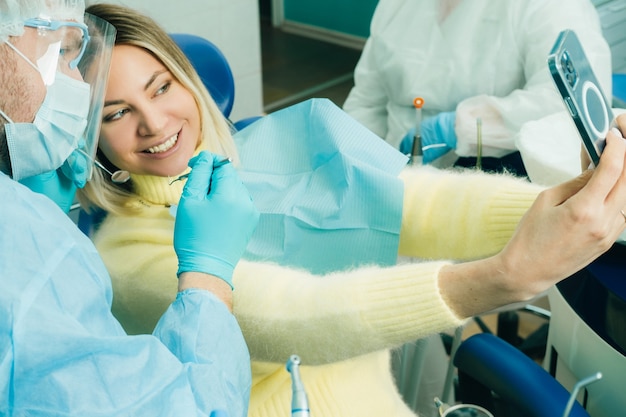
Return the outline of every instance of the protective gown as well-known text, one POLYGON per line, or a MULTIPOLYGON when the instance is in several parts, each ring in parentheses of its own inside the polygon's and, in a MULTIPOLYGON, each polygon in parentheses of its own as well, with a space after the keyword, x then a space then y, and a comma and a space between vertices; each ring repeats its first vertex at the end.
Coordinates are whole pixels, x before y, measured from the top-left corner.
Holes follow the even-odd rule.
POLYGON ((412 99, 419 96, 424 97, 423 118, 445 111, 457 111, 455 129, 458 140, 456 152, 459 156, 477 156, 477 117, 482 119, 483 156, 501 157, 515 151, 515 136, 524 123, 565 109, 549 74, 547 57, 560 31, 569 28, 576 31, 586 51, 595 73, 607 97, 611 97, 611 63, 609 47, 602 35, 597 13, 590 0, 522 0, 516 1, 462 0, 440 24, 440 6, 453 2, 442 0, 380 0, 374 15, 369 36, 355 71, 355 84, 344 105, 345 111, 397 148, 403 136, 417 123, 412 99))
POLYGON ((236 321, 223 303, 207 291, 189 290, 179 293, 159 322, 153 335, 128 336, 110 312, 112 297, 110 278, 95 248, 62 211, 48 198, 34 193, 0 173, 0 213, 2 290, 0 296, 0 416, 117 416, 121 415, 154 416, 209 416, 216 409, 227 410, 230 416, 246 416, 251 381, 249 354, 236 321))

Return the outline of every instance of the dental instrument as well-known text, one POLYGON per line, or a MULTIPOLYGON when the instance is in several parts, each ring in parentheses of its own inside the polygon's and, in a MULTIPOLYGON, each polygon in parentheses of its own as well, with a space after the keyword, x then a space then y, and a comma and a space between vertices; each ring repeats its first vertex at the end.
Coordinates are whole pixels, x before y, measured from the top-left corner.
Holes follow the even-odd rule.
MULTIPOLYGON (((220 167, 231 162, 231 158, 225 158, 213 164, 213 169, 219 168, 220 167)), ((174 182, 182 180, 187 178, 190 174, 191 173, 187 173, 180 176, 169 182, 169 185, 172 185, 174 182)))
POLYGON ((110 175, 112 182, 119 184, 121 184, 127 182, 130 178, 130 173, 127 171, 123 170, 119 170, 114 173, 112 173, 98 161, 94 159, 94 162, 96 166, 106 172, 106 173, 110 175))
POLYGON ((602 372, 597 372, 589 376, 578 381, 575 385, 573 389, 569 398, 562 417, 568 417, 570 413, 577 396, 580 389, 588 385, 601 379, 602 377, 602 372))
POLYGON ((130 179, 130 175, 128 171, 120 170, 113 173, 109 170, 97 160, 88 155, 83 149, 77 148, 76 150, 87 158, 87 160, 93 160, 94 164, 99 168, 106 172, 111 178, 112 182, 119 184, 125 183, 130 179))
POLYGON ((441 148, 449 146, 445 143, 434 143, 429 145, 423 146, 422 141, 421 127, 422 123, 422 108, 425 102, 422 97, 417 97, 413 100, 413 104, 416 110, 416 122, 414 139, 410 156, 412 165, 418 162, 421 164, 424 153, 424 151, 437 148, 441 148))
POLYGON ((477 147, 476 168, 479 170, 483 169, 482 168, 482 121, 481 117, 476 119, 477 129, 477 147))
MULTIPOLYGON (((231 158, 226 158, 214 163, 213 166, 213 170, 231 162, 231 158)), ((169 212, 172 217, 176 218, 176 216, 178 205, 176 204, 172 204, 169 208, 169 212)), ((169 184, 170 185, 177 181, 182 180, 186 178, 191 174, 189 173, 180 176, 170 181, 169 184)))
POLYGON ((435 406, 436 406, 440 417, 495 417, 492 413, 486 409, 480 406, 472 404, 458 404, 451 406, 443 402, 436 396, 434 399, 435 406))
POLYGON ((300 358, 296 355, 291 355, 288 360, 286 366, 287 371, 291 374, 292 384, 292 393, 291 416, 294 417, 309 417, 310 415, 308 400, 303 384, 301 380, 299 370, 300 358))
POLYGON ((422 112, 422 108, 424 104, 424 99, 421 97, 417 97, 413 99, 413 104, 416 110, 416 119, 415 132, 410 158, 411 164, 421 163, 421 158, 423 155, 421 135, 422 112))

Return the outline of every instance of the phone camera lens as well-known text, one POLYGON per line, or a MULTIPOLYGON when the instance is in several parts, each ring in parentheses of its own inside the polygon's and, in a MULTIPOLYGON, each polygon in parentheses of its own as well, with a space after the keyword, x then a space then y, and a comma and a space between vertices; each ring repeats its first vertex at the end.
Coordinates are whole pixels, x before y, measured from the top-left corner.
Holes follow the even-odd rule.
POLYGON ((575 74, 570 73, 570 74, 567 75, 567 80, 569 84, 573 87, 575 84, 577 79, 575 74))
POLYGON ((574 87, 578 79, 578 76, 573 64, 567 52, 564 52, 561 58, 561 64, 564 70, 566 78, 570 86, 574 87))

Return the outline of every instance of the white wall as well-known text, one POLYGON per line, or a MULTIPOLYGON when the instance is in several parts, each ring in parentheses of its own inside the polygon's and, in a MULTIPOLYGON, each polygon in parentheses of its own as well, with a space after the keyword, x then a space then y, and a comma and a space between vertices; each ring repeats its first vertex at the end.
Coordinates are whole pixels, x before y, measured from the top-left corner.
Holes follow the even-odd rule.
POLYGON ((156 20, 169 32, 182 32, 191 33, 205 37, 217 45, 228 59, 234 74, 236 95, 231 118, 234 122, 245 117, 260 115, 263 111, 260 40, 258 0, 115 0, 91 1, 87 0, 87 4, 108 2, 126 5, 147 14, 156 20))

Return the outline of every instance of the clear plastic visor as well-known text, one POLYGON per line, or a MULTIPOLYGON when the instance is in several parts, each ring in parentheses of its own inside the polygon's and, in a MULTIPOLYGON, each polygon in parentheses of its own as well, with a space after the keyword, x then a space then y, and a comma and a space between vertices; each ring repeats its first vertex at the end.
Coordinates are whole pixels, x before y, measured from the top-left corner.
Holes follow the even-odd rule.
POLYGON ((37 30, 37 38, 35 55, 37 59, 34 63, 37 67, 46 86, 54 84, 57 71, 75 79, 89 84, 89 107, 87 117, 87 124, 78 148, 91 162, 88 168, 87 178, 91 178, 93 170, 99 135, 104 98, 110 65, 111 56, 115 38, 115 28, 107 22, 99 18, 86 13, 84 17, 84 23, 39 19, 30 19, 25 22, 25 26, 37 30))

